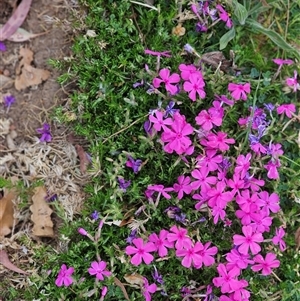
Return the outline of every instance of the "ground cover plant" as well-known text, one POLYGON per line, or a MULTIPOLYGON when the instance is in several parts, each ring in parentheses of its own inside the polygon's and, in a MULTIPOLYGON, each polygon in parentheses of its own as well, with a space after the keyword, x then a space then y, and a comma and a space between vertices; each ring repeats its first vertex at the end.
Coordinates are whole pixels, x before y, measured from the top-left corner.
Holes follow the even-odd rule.
MULTIPOLYGON (((300 8, 298 3, 246 1, 219 2, 215 1, 145 1, 87 1, 82 2, 82 11, 75 12, 77 36, 73 48, 74 57, 68 63, 51 61, 57 67, 70 70, 58 79, 62 85, 75 80, 77 84, 70 101, 63 107, 57 108, 53 117, 54 122, 69 123, 90 141, 88 170, 96 175, 86 187, 88 195, 83 212, 71 224, 60 210, 59 198, 51 203, 64 223, 60 228, 59 240, 66 242, 65 252, 51 252, 51 246, 37 253, 44 262, 39 275, 30 278, 31 283, 23 294, 22 299, 60 300, 182 300, 299 300, 299 173, 299 112, 298 101, 300 86, 298 82, 299 60, 296 37, 300 8)), ((39 131, 44 144, 49 142, 49 125, 45 124, 39 131)))

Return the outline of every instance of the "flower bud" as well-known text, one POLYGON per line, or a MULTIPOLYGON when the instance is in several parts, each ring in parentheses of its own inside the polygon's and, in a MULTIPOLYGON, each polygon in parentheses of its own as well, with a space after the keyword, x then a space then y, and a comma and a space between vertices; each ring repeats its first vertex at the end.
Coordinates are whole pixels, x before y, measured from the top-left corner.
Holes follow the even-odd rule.
POLYGON ((86 230, 82 228, 78 228, 78 231, 81 235, 86 236, 88 234, 86 230))
POLYGON ((107 293, 108 289, 105 285, 102 289, 101 296, 104 297, 107 293))

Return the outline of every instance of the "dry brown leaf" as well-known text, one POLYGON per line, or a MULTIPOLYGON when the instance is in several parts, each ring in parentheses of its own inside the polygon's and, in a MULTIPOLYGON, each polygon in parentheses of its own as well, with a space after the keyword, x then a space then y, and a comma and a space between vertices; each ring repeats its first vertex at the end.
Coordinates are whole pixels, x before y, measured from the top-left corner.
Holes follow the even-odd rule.
POLYGON ((143 286, 144 282, 144 280, 143 276, 142 276, 138 274, 133 274, 129 275, 127 273, 124 277, 124 278, 126 281, 128 283, 132 285, 136 285, 143 286))
POLYGON ((46 187, 40 186, 35 189, 35 193, 32 198, 33 203, 30 207, 30 211, 32 212, 31 219, 33 221, 34 225, 32 231, 34 235, 41 237, 53 237, 54 235, 53 227, 53 223, 51 219, 51 215, 53 211, 49 206, 45 199, 47 196, 47 192, 45 188, 46 187))
POLYGON ((83 148, 79 144, 75 145, 75 148, 77 152, 80 162, 80 170, 82 174, 86 174, 86 171, 88 166, 90 162, 88 159, 87 155, 83 148))
MULTIPOLYGON (((49 32, 49 31, 44 32, 35 34, 33 33, 31 33, 22 28, 18 28, 16 32, 6 39, 9 41, 16 42, 22 42, 27 41, 33 38, 35 38, 39 36, 43 35, 49 32)), ((0 24, 0 28, 4 27, 2 26, 4 25, 0 24)))
POLYGON ((31 64, 33 60, 33 52, 29 49, 30 48, 24 47, 20 49, 20 53, 21 59, 19 64, 16 69, 16 72, 15 87, 17 90, 21 90, 31 86, 37 85, 44 81, 48 79, 50 75, 50 72, 46 70, 32 67, 31 64))
POLYGON ((8 77, 3 75, 4 74, 0 74, 0 91, 4 88, 11 88, 9 87, 13 84, 13 80, 12 79, 8 77))
POLYGON ((118 278, 114 277, 114 281, 117 286, 119 286, 123 293, 126 300, 130 301, 129 297, 124 285, 118 278))
POLYGON ((296 231, 295 235, 296 249, 298 250, 300 247, 300 226, 296 231))
POLYGON ((32 86, 37 85, 48 79, 50 75, 50 73, 48 70, 40 69, 35 68, 27 64, 25 64, 22 69, 22 71, 21 75, 17 76, 16 75, 15 84, 15 88, 19 91, 28 87, 32 86))
POLYGON ((11 228, 13 227, 14 223, 14 206, 13 201, 14 199, 17 195, 15 190, 13 189, 9 189, 11 190, 5 191, 4 196, 0 201, 0 237, 3 237, 11 233, 11 228))
POLYGON ((5 250, 0 250, 0 262, 3 266, 12 271, 14 271, 18 273, 25 274, 27 275, 28 273, 20 269, 13 264, 9 259, 7 254, 5 250))

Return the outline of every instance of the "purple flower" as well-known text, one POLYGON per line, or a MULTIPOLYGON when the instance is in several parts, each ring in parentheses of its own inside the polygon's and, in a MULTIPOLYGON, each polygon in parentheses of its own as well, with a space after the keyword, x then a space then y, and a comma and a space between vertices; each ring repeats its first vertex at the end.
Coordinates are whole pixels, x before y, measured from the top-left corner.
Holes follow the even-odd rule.
POLYGON ((153 271, 152 276, 154 280, 155 281, 160 284, 163 285, 164 283, 163 279, 161 274, 159 274, 155 266, 154 267, 154 273, 153 271))
POLYGON ((135 160, 130 156, 128 156, 128 159, 126 163, 126 166, 132 168, 135 174, 139 172, 138 171, 140 170, 141 163, 142 165, 142 160, 139 159, 135 160))
POLYGON ((275 108, 275 106, 271 103, 266 103, 268 104, 264 104, 264 107, 271 113, 275 108))
POLYGON ((4 105, 9 109, 11 105, 15 102, 15 97, 11 95, 7 95, 3 97, 4 101, 4 105))
POLYGON ((206 32, 208 29, 205 23, 202 23, 202 25, 199 21, 196 25, 196 28, 195 28, 197 32, 206 32))
POLYGON ((45 200, 50 203, 56 201, 58 198, 57 194, 48 194, 48 192, 46 197, 45 195, 45 200))
POLYGON ((90 217, 94 220, 98 220, 99 218, 99 212, 95 210, 94 212, 90 214, 90 217))
POLYGON ((174 101, 170 101, 165 110, 165 113, 163 117, 165 118, 169 116, 169 115, 172 116, 177 112, 179 112, 179 109, 173 109, 173 108, 175 104, 175 102, 174 101))
POLYGON ((49 142, 53 139, 52 138, 50 130, 50 125, 48 123, 44 123, 43 126, 43 128, 38 128, 37 131, 39 134, 42 134, 41 139, 40 137, 40 142, 49 142))
POLYGON ((184 50, 189 53, 192 54, 194 53, 194 49, 191 45, 187 44, 184 45, 184 50))
POLYGON ((126 192, 126 189, 130 186, 131 182, 130 180, 127 181, 122 178, 118 177, 119 188, 124 192, 126 192))
POLYGON ((132 241, 137 238, 137 229, 133 230, 132 230, 130 234, 126 240, 126 243, 131 244, 132 244, 132 241))
POLYGON ((3 52, 7 50, 7 49, 4 43, 0 42, 0 51, 3 52))

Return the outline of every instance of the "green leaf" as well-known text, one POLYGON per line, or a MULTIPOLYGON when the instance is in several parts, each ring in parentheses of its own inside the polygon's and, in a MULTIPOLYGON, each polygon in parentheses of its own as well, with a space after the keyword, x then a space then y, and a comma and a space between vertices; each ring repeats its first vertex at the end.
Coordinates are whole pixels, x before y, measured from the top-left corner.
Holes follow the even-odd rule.
POLYGON ((246 23, 252 31, 261 33, 265 35, 274 42, 277 46, 286 51, 293 52, 295 56, 299 59, 300 57, 299 52, 293 47, 284 40, 282 36, 281 36, 276 32, 270 29, 268 29, 264 27, 253 19, 247 19, 246 23))
POLYGON ((219 49, 221 50, 225 48, 226 48, 226 47, 230 40, 231 41, 235 36, 235 29, 233 26, 229 31, 220 38, 220 44, 219 49))
POLYGON ((248 12, 246 8, 246 7, 239 3, 235 0, 233 2, 233 3, 235 7, 234 11, 234 15, 236 16, 238 20, 241 25, 245 25, 245 22, 248 16, 248 12))

